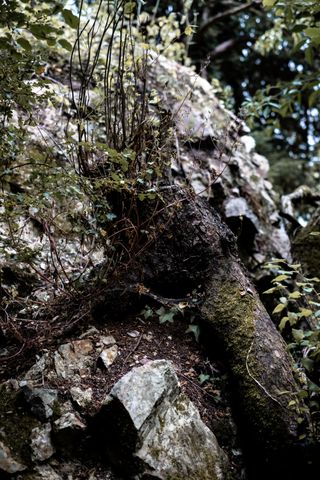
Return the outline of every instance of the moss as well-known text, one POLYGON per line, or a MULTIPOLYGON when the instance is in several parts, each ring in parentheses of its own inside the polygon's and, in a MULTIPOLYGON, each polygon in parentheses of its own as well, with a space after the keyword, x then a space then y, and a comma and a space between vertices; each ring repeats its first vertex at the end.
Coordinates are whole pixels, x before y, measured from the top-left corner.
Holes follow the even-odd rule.
POLYGON ((61 407, 59 401, 55 400, 51 408, 52 408, 52 420, 54 421, 60 418, 62 414, 61 407))
POLYGON ((30 446, 29 448, 31 430, 40 424, 38 421, 26 413, 23 406, 19 401, 19 397, 16 392, 10 390, 3 384, 0 388, 0 423, 3 430, 5 443, 10 449, 15 458, 17 458, 25 464, 30 464, 30 446))
POLYGON ((272 361, 271 341, 279 342, 278 348, 282 348, 281 343, 261 305, 258 298, 249 291, 243 290, 239 281, 219 278, 212 281, 210 292, 205 303, 201 307, 202 313, 212 327, 213 334, 223 346, 237 391, 237 402, 248 437, 253 444, 271 450, 284 447, 286 442, 290 442, 291 434, 296 434, 297 423, 296 414, 287 408, 288 397, 284 396, 278 397, 280 402, 275 402, 270 394, 279 386, 281 390, 293 391, 294 387, 290 383, 290 366, 282 363, 276 364, 272 378, 270 374, 268 361, 272 361), (287 373, 288 380, 282 376, 287 373), (261 344, 256 343, 261 340, 261 344), (272 392, 268 392, 269 387, 272 392))

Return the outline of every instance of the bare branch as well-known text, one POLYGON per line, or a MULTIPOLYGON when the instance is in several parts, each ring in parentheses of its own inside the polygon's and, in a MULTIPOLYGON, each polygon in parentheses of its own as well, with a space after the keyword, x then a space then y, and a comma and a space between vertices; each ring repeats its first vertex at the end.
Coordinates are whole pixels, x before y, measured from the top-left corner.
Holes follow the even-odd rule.
POLYGON ((207 20, 204 24, 199 27, 198 34, 199 36, 203 36, 206 31, 215 23, 227 17, 238 14, 239 13, 249 9, 254 5, 258 3, 260 4, 262 2, 259 0, 253 0, 253 1, 231 8, 214 16, 207 20))

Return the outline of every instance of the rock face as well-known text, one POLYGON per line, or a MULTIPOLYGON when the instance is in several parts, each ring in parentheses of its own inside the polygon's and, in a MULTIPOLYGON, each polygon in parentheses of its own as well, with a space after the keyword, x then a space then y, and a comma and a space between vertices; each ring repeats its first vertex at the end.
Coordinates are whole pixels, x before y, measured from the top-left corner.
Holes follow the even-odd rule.
POLYGON ((268 255, 279 256, 290 260, 290 242, 276 204, 276 195, 268 178, 269 164, 267 159, 255 151, 255 140, 248 134, 249 130, 243 122, 224 107, 223 103, 216 97, 214 89, 207 81, 196 74, 193 70, 158 55, 151 63, 151 86, 157 90, 162 100, 162 104, 171 114, 178 131, 178 151, 172 166, 175 183, 191 185, 198 195, 207 199, 219 212, 238 238, 239 250, 247 266, 251 269, 264 262, 268 255))
MULTIPOLYGON (((115 430, 115 423, 111 421, 116 417, 119 430, 119 419, 121 432, 130 432, 131 444, 131 451, 126 450, 136 461, 136 467, 141 475, 146 475, 163 480, 173 479, 178 480, 221 480, 225 478, 224 473, 226 466, 226 456, 220 448, 214 435, 205 425, 200 418, 199 412, 188 398, 181 394, 176 374, 171 363, 164 360, 149 361, 146 365, 133 369, 118 381, 110 393, 111 398, 104 411, 104 422, 113 423, 112 434, 115 430), (121 418, 116 412, 122 412, 121 418)), ((106 449, 113 458, 122 462, 124 469, 127 468, 123 461, 124 450, 121 436, 109 436, 106 432, 106 449)))

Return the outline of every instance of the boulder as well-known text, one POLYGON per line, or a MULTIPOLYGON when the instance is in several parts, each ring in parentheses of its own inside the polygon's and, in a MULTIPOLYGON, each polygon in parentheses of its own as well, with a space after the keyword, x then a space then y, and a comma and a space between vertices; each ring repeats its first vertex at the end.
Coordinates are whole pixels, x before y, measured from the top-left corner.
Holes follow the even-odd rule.
POLYGON ((213 86, 206 80, 195 73, 192 69, 158 55, 151 59, 150 76, 152 87, 156 89, 162 101, 161 106, 169 112, 177 128, 177 155, 173 158, 172 169, 175 183, 182 185, 186 184, 191 185, 197 195, 205 198, 216 208, 233 231, 238 236, 242 213, 244 209, 250 242, 249 247, 244 238, 244 231, 239 243, 239 248, 246 265, 251 269, 264 262, 270 256, 278 256, 290 260, 290 242, 283 221, 278 212, 277 197, 268 178, 269 162, 265 157, 256 152, 254 139, 249 135, 250 129, 231 112, 226 109, 222 101, 217 98, 213 86), (236 210, 232 207, 233 213, 230 221, 230 203, 225 200, 234 200, 242 207, 236 210), (263 253, 260 257, 254 257, 257 252, 263 253), (236 213, 238 221, 234 222, 236 213))
POLYGON ((101 441, 105 443, 105 452, 111 461, 122 468, 124 473, 131 474, 135 471, 138 475, 166 480, 172 479, 179 480, 217 480, 224 479, 227 464, 225 455, 219 446, 215 436, 202 421, 198 411, 189 399, 181 392, 176 374, 171 362, 164 360, 151 361, 140 367, 134 368, 118 381, 111 391, 109 401, 98 415, 97 422, 100 426, 101 441))

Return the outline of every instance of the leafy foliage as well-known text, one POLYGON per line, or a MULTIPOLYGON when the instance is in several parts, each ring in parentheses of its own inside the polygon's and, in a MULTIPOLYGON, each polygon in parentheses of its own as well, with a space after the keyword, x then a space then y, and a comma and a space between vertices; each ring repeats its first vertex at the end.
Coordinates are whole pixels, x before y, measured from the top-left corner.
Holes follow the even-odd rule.
POLYGON ((301 264, 289 265, 283 260, 274 260, 265 266, 275 277, 272 281, 273 286, 263 294, 271 295, 278 301, 272 313, 277 321, 279 329, 288 341, 288 347, 294 358, 294 370, 301 384, 300 398, 304 399, 310 408, 312 419, 313 435, 318 438, 320 433, 320 379, 319 375, 320 357, 320 277, 307 278, 301 271, 301 264))

